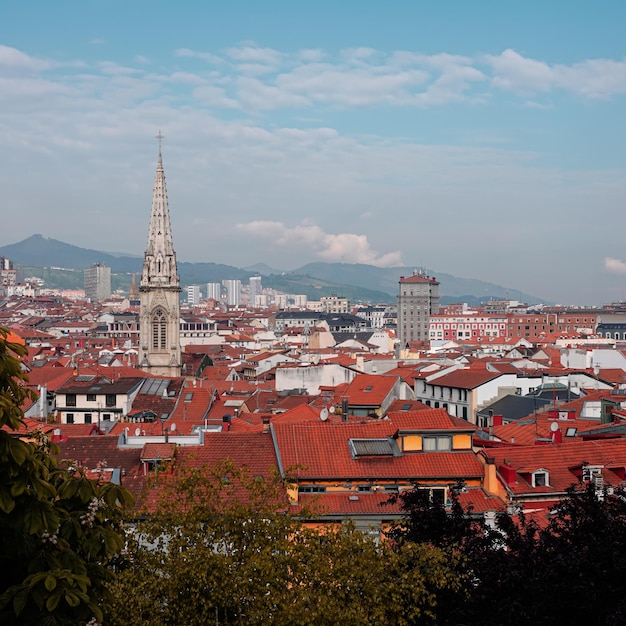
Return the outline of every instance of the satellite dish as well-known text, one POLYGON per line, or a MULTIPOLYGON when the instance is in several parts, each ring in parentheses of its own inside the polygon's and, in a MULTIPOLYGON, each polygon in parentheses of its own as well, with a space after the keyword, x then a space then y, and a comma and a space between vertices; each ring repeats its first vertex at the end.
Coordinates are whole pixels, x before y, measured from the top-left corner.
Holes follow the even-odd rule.
POLYGON ((141 429, 138 427, 137 427, 134 432, 135 432, 135 436, 140 436, 141 432, 141 429))
POLYGON ((334 405, 332 405, 328 408, 328 412, 331 414, 334 414, 336 409, 334 405))
POLYGON ((559 428, 558 424, 556 422, 552 422, 550 425, 550 429, 552 432, 556 432, 559 428))
POLYGON ((172 423, 169 428, 170 432, 175 432, 176 430, 176 424, 174 423, 172 423))
POLYGON ((324 408, 320 413, 320 417, 321 421, 325 421, 328 420, 329 414, 329 413, 328 409, 324 408))

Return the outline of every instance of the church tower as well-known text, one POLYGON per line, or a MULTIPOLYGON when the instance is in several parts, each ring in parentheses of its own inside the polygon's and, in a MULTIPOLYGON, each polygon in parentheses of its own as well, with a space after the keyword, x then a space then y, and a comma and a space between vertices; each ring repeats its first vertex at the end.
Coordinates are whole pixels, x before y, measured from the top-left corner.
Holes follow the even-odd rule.
POLYGON ((140 293, 140 328, 139 367, 152 374, 173 377, 181 375, 180 322, 179 305, 180 282, 177 273, 176 257, 173 246, 165 178, 162 161, 161 144, 162 136, 159 131, 159 156, 154 185, 148 237, 139 289, 140 293))

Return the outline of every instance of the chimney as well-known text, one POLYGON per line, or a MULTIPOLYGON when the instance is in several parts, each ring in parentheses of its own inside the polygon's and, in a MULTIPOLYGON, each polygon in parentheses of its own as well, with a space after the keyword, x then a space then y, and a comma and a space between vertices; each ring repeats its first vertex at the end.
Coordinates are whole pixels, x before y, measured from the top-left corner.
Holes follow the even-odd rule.
POLYGON ((516 471, 513 467, 506 463, 498 467, 498 472, 504 481, 508 485, 513 485, 516 481, 516 471))
POLYGON ((262 432, 265 434, 270 433, 270 416, 263 416, 262 419, 263 427, 262 432))
POLYGON ((348 420, 348 397, 344 396, 343 398, 342 396, 342 422, 347 422, 348 420))

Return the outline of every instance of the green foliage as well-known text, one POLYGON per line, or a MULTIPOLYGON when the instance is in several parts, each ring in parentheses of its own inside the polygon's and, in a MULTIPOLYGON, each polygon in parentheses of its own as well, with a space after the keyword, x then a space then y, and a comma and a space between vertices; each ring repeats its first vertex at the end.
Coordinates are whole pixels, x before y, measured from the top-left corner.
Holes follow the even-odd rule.
POLYGON ((114 581, 114 602, 108 623, 124 625, 156 624, 273 624, 307 626, 331 624, 412 624, 433 622, 439 590, 459 586, 450 564, 449 555, 431 546, 412 546, 401 553, 354 528, 350 523, 315 528, 307 527, 289 514, 284 482, 277 476, 262 478, 250 476, 246 470, 225 462, 217 467, 180 470, 175 477, 160 477, 160 500, 135 531, 130 565, 114 581))
POLYGON ((78 472, 65 470, 58 465, 47 439, 34 433, 28 442, 17 438, 10 432, 17 430, 23 421, 22 403, 34 394, 25 386, 26 378, 21 372, 19 358, 24 352, 24 347, 6 341, 7 332, 0 327, 0 427, 0 477, 0 529, 3 539, 0 545, 0 623, 41 624, 74 624, 102 618, 101 604, 107 597, 106 582, 110 580, 114 560, 123 548, 124 539, 120 524, 123 509, 132 504, 132 496, 119 486, 101 481, 89 480, 78 472))

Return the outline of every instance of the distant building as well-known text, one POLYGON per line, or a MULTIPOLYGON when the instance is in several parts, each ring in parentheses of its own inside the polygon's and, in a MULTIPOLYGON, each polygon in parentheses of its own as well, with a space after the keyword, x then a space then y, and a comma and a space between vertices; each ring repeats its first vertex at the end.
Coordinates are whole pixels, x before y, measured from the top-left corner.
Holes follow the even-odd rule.
POLYGON ((199 305, 201 296, 200 290, 200 286, 196 285, 190 285, 186 287, 187 297, 187 304, 191 306, 195 306, 199 305))
POLYGON ((238 307, 241 303, 241 292, 242 284, 240 280, 236 279, 227 279, 222 281, 222 285, 225 287, 226 291, 227 299, 226 298, 227 305, 238 307))
POLYGON ((369 322, 371 328, 376 329, 384 328, 386 308, 384 307, 362 306, 356 310, 356 315, 365 319, 369 322))
POLYGON ((136 274, 132 273, 131 279, 131 283, 129 292, 129 296, 130 306, 140 306, 140 300, 139 289, 136 280, 136 274))
POLYGON ((350 309, 350 303, 349 298, 339 297, 335 294, 328 296, 320 297, 321 311, 327 313, 349 313, 350 309))
POLYGON ((111 294, 111 268, 104 264, 97 263, 84 270, 84 284, 85 296, 92 301, 101 301, 107 299, 111 294))
POLYGON ((207 300, 214 300, 219 302, 221 299, 221 291, 222 285, 218 282, 207 283, 207 300))
POLYGON ((261 276, 254 276, 249 278, 249 296, 248 303, 249 301, 249 306, 254 307, 256 306, 256 302, 257 296, 261 295, 262 291, 262 280, 261 276))
POLYGON ((427 275, 423 270, 408 277, 400 277, 398 301, 398 334, 401 350, 410 342, 417 341, 428 341, 430 316, 439 312, 439 282, 434 278, 427 275))

